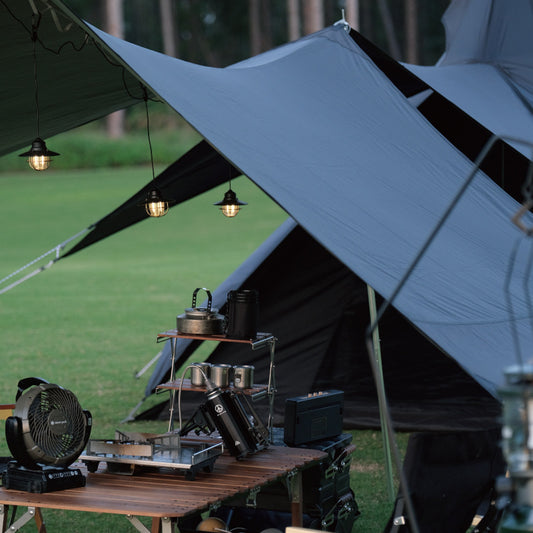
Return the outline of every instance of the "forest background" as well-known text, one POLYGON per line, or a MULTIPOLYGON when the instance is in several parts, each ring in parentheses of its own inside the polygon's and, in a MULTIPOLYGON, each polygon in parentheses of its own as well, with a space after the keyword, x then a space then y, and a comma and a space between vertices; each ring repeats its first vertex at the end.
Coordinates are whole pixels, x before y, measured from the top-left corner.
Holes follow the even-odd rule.
MULTIPOLYGON (((139 45, 188 61, 212 67, 224 67, 319 30, 344 17, 351 26, 395 59, 415 64, 430 65, 436 62, 444 50, 444 29, 440 21, 449 0, 314 0, 99 0, 69 0, 68 5, 82 18, 116 36, 139 45)), ((107 119, 107 130, 110 137, 120 137, 124 134, 125 114, 119 112, 107 119)))

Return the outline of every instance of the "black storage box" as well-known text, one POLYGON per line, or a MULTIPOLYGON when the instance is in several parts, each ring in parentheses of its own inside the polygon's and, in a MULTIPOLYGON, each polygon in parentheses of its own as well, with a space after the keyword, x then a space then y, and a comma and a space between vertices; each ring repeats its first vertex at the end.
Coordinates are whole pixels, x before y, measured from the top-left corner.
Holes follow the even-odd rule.
POLYGON ((344 392, 336 390, 330 390, 287 399, 285 405, 284 442, 289 446, 298 446, 304 443, 308 443, 336 437, 342 433, 343 420, 344 392))

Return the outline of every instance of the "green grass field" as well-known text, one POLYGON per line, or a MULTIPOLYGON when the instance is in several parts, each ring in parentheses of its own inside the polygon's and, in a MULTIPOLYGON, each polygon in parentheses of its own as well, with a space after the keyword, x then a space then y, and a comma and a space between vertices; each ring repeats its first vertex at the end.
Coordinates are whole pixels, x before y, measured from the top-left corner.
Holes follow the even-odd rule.
MULTIPOLYGON (((247 179, 239 178, 231 183, 240 199, 249 203, 235 219, 226 219, 212 204, 221 199, 226 185, 173 209, 162 219, 149 219, 57 263, 51 268, 0 296, 0 344, 3 364, 0 376, 0 403, 13 403, 18 379, 29 376, 39 376, 72 390, 84 408, 92 412, 94 423, 92 437, 108 439, 142 397, 150 371, 138 380, 133 375, 155 356, 161 346, 156 344, 156 334, 174 326, 176 316, 189 306, 192 292, 197 287, 216 288, 287 216, 281 209, 247 179)), ((0 280, 98 220, 133 194, 151 178, 150 167, 34 172, 29 170, 0 174, 0 209, 2 224, 0 235, 0 280)), ((393 505, 387 497, 380 434, 373 431, 354 432, 354 441, 357 446, 352 465, 352 486, 362 514, 355 524, 354 532, 381 532, 393 505)), ((122 517, 97 516, 44 510, 48 531, 133 531, 133 527, 122 517)), ((136 422, 126 428, 138 431, 166 431, 166 424, 159 422, 136 422)), ((7 455, 4 439, 0 436, 0 450, 7 455)), ((401 446, 405 446, 405 436, 400 436, 401 446)))

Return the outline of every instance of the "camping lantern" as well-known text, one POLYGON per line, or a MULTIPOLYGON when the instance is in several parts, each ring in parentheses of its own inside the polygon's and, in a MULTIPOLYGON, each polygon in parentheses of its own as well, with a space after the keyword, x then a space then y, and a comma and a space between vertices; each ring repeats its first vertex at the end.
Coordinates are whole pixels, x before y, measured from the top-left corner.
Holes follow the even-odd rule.
MULTIPOLYGON (((164 198, 160 190, 155 185, 148 193, 143 203, 146 213, 151 217, 157 218, 166 215, 169 209, 170 201, 164 198)), ((150 133, 150 126, 148 104, 148 94, 146 89, 143 85, 146 120, 147 137, 149 148, 152 177, 152 182, 155 181, 154 161, 150 133)))
POLYGON ((147 214, 151 217, 159 217, 163 216, 168 212, 169 206, 169 201, 164 200, 158 188, 154 187, 149 192, 144 202, 145 209, 147 214))
POLYGON ((512 496, 512 502, 505 514, 500 533, 509 533, 533 530, 533 463, 533 365, 518 365, 505 370, 506 385, 499 390, 503 405, 502 448, 507 463, 510 479, 506 479, 508 486, 503 482, 499 484, 505 489, 499 491, 512 496))
POLYGON ((216 206, 219 206, 223 214, 227 217, 231 218, 235 217, 238 213, 241 205, 247 205, 247 203, 239 201, 235 193, 230 186, 229 190, 225 193, 222 201, 212 204, 216 206))
POLYGON ((33 170, 40 171, 45 170, 49 168, 52 157, 60 155, 59 153, 47 149, 45 142, 41 138, 37 137, 32 143, 30 150, 21 154, 20 157, 27 157, 29 165, 33 170))
POLYGON ((37 31, 41 18, 41 13, 34 13, 32 27, 33 61, 34 92, 35 98, 36 115, 37 137, 32 143, 30 150, 18 155, 21 157, 28 157, 29 166, 36 171, 42 171, 48 169, 50 165, 52 156, 58 156, 60 154, 47 149, 45 142, 40 137, 40 122, 39 97, 39 92, 37 74, 37 57, 36 44, 38 37, 37 31))

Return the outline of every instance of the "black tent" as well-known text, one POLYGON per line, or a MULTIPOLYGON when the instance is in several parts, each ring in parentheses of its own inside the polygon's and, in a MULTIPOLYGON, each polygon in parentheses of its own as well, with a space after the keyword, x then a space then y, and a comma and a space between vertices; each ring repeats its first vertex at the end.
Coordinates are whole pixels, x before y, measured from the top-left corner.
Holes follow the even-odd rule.
MULTIPOLYGON (((214 292, 214 303, 223 303, 228 290, 242 287, 255 288, 260 292, 260 331, 274 332, 279 341, 276 348, 276 383, 275 422, 279 424, 283 421, 285 399, 310 392, 335 388, 345 391, 345 423, 347 427, 379 427, 380 419, 376 401, 376 391, 364 342, 365 330, 369 320, 367 285, 292 220, 288 220, 229 278, 214 292)), ((396 311, 392 308, 380 324, 385 379, 390 406, 397 429, 458 430, 492 427, 496 425, 500 410, 499 402, 396 311)), ((268 350, 251 351, 248 345, 220 343, 207 360, 212 363, 253 364, 256 370, 256 383, 268 383, 268 350)), ((147 387, 146 394, 150 395, 158 384, 168 380, 171 354, 167 343, 147 387)), ((177 367, 184 363, 201 342, 179 339, 177 345, 177 367)), ((169 416, 167 398, 160 404, 137 417, 169 416)), ((184 412, 191 414, 200 399, 189 394, 181 399, 184 412)))

